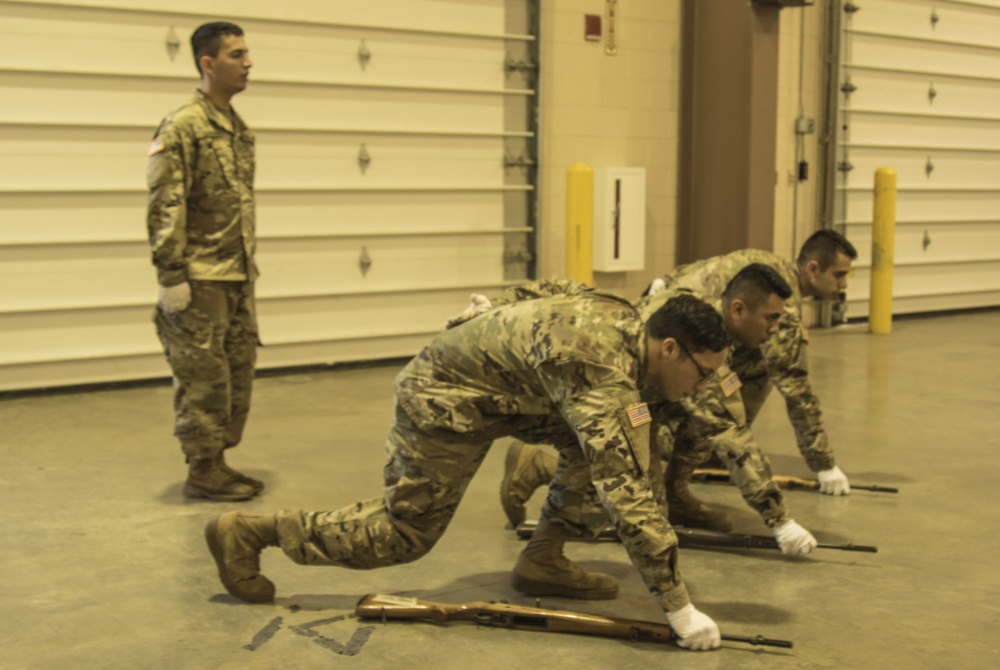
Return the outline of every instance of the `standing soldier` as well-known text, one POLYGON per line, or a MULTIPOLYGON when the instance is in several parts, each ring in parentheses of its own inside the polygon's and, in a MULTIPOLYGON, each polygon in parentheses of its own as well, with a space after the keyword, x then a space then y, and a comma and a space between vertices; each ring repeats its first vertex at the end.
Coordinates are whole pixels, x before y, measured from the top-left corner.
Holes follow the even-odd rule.
POLYGON ((184 489, 185 497, 222 501, 247 500, 264 488, 264 484, 227 467, 222 452, 239 444, 249 410, 258 339, 254 305, 254 281, 258 274, 255 262, 254 137, 230 103, 232 97, 246 88, 251 63, 241 27, 216 21, 198 27, 191 36, 192 51, 202 82, 193 99, 163 119, 148 150, 148 233, 160 288, 154 321, 174 378, 175 431, 190 468, 184 489))
MULTIPOLYGON (((688 289, 722 310, 723 295, 733 278, 748 266, 757 263, 768 266, 787 282, 792 291, 777 322, 777 330, 760 346, 738 341, 729 361, 706 391, 685 399, 682 404, 692 420, 681 423, 665 441, 673 441, 672 449, 661 450, 669 459, 666 478, 666 493, 671 523, 727 531, 733 524, 728 514, 704 505, 688 488, 694 469, 714 452, 727 462, 741 455, 752 442, 749 428, 773 386, 783 394, 801 453, 810 469, 816 472, 823 494, 846 495, 850 491, 848 479, 836 464, 822 421, 819 404, 808 379, 808 332, 801 319, 802 299, 834 300, 846 288, 848 271, 858 254, 849 241, 837 232, 824 229, 813 234, 803 245, 795 264, 763 250, 743 250, 682 266, 656 284, 669 290, 639 300, 640 309, 651 309, 679 289, 688 289)), ((513 445, 500 493, 504 509, 523 516, 523 503, 552 469, 551 457, 528 445, 513 445)), ((760 479, 734 476, 748 501, 773 528, 780 522, 780 508, 766 502, 766 488, 760 479)), ((786 540, 787 546, 807 546, 809 539, 800 533, 786 540)))
POLYGON ((427 553, 444 533, 467 487, 494 440, 509 435, 554 445, 561 457, 540 524, 518 560, 512 576, 513 587, 526 593, 582 598, 614 598, 619 588, 612 576, 586 572, 563 555, 564 544, 571 535, 595 537, 610 516, 629 554, 684 645, 699 650, 720 645, 717 624, 693 606, 677 567, 677 538, 655 500, 650 481, 650 414, 641 390, 674 402, 702 387, 723 361, 731 341, 722 319, 710 306, 690 295, 669 300, 646 320, 624 299, 570 281, 540 282, 510 290, 492 306, 484 303, 436 337, 395 378, 395 419, 388 436, 383 496, 329 512, 288 511, 259 515, 231 512, 207 523, 206 538, 226 590, 248 602, 271 602, 276 588, 259 572, 259 554, 266 546, 279 546, 295 563, 369 569, 414 561, 427 553))

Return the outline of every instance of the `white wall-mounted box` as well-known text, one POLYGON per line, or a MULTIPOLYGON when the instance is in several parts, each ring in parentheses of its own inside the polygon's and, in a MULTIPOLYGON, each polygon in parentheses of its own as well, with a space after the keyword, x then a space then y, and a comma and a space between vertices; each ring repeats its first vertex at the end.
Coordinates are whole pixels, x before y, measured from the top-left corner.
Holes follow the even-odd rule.
POLYGON ((594 170, 594 201, 593 270, 599 272, 614 272, 643 270, 645 255, 645 230, 646 208, 645 204, 646 173, 644 167, 607 167, 594 170))

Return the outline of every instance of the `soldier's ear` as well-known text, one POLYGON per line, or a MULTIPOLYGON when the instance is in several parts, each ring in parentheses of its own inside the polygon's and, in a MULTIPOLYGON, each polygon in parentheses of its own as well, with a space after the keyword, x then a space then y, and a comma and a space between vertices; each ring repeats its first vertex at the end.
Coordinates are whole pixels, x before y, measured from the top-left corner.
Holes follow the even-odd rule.
POLYGON ((729 307, 730 314, 734 321, 738 320, 743 318, 748 310, 746 304, 742 299, 736 298, 730 302, 729 307))
POLYGON ((202 75, 214 75, 214 60, 209 54, 204 54, 200 57, 199 62, 201 69, 202 75))

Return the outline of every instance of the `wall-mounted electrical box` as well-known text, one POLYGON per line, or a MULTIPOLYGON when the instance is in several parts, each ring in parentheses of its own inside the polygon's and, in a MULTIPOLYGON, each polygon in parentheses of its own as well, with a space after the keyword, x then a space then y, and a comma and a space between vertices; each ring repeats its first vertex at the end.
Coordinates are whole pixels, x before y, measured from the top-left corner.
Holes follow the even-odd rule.
POLYGON ((645 168, 622 167, 595 168, 594 175, 594 195, 593 270, 599 272, 614 272, 643 270, 645 257, 646 183, 645 168))

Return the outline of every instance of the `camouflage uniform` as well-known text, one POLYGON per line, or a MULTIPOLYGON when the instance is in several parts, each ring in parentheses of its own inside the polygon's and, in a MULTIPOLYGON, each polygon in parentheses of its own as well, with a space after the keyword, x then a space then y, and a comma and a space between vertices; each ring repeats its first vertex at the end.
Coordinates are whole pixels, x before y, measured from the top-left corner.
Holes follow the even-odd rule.
POLYGON ((649 423, 634 428, 626 410, 641 402, 638 379, 646 364, 646 339, 643 320, 629 302, 570 281, 541 282, 511 290, 495 302, 495 308, 443 332, 400 372, 395 383, 396 415, 388 437, 384 495, 334 512, 281 512, 278 517, 278 538, 285 553, 297 563, 372 568, 412 561, 429 551, 446 529, 468 484, 495 439, 511 435, 528 442, 553 444, 560 454, 559 465, 542 517, 576 535, 596 536, 609 514, 650 591, 669 612, 690 602, 677 567, 677 537, 656 504, 647 473, 650 466, 649 423))
POLYGON ((254 163, 254 137, 234 110, 231 116, 211 104, 199 90, 193 99, 163 120, 149 149, 148 176, 148 233, 160 285, 167 287, 189 282, 192 296, 189 308, 175 313, 158 306, 153 320, 174 376, 175 396, 175 432, 187 457, 203 459, 212 457, 239 443, 248 413, 258 340, 254 303, 255 262, 254 163))
POLYGON ((722 311, 721 294, 736 273, 751 263, 763 263, 775 269, 788 283, 793 291, 779 320, 779 330, 759 350, 736 345, 727 360, 707 389, 681 401, 687 415, 661 419, 671 427, 664 437, 673 441, 674 457, 691 464, 700 465, 713 450, 730 470, 745 499, 772 527, 788 519, 780 492, 771 479, 769 463, 757 446, 749 428, 774 385, 783 394, 801 453, 813 471, 828 469, 836 464, 822 423, 818 400, 809 384, 807 354, 808 334, 801 317, 802 297, 795 265, 767 251, 747 249, 682 266, 666 277, 667 289, 637 302, 637 307, 644 315, 653 312, 678 290, 690 290, 722 311))

